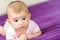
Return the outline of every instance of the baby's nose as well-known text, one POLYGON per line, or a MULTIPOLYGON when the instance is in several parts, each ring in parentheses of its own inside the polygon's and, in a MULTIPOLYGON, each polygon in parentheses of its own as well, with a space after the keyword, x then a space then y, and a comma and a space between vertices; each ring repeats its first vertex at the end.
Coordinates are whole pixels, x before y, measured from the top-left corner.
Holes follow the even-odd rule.
POLYGON ((22 25, 23 23, 23 21, 19 21, 19 23, 17 24, 22 25))

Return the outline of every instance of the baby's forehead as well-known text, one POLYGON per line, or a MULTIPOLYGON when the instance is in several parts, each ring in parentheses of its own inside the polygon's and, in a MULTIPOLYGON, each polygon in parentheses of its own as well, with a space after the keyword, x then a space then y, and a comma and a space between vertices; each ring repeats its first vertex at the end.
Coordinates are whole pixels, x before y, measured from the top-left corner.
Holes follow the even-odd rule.
POLYGON ((18 18, 16 19, 20 18, 27 17, 28 13, 22 12, 18 13, 8 13, 8 17, 13 18, 11 19, 15 19, 18 18))

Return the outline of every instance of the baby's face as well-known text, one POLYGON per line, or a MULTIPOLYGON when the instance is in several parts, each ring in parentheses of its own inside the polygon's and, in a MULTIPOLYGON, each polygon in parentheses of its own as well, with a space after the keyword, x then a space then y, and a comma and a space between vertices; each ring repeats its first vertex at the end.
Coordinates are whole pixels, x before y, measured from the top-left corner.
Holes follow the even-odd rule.
POLYGON ((8 12, 8 16, 11 26, 16 30, 20 30, 21 31, 26 30, 29 24, 30 17, 30 13, 24 12, 26 11, 22 11, 18 13, 17 13, 12 10, 9 10, 8 12))

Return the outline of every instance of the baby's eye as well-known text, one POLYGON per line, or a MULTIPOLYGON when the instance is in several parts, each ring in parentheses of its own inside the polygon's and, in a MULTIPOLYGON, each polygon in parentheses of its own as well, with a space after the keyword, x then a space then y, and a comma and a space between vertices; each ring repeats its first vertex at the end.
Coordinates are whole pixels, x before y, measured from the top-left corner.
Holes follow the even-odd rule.
POLYGON ((18 20, 15 20, 15 22, 18 22, 18 20))
POLYGON ((25 20, 27 18, 22 18, 22 20, 25 20))

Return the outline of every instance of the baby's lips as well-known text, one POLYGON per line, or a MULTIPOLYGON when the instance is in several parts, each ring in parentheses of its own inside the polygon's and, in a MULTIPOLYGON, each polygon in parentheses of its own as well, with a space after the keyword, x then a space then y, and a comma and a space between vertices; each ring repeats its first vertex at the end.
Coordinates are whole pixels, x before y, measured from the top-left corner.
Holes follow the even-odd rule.
POLYGON ((20 29, 25 28, 22 26, 17 29, 20 29))

